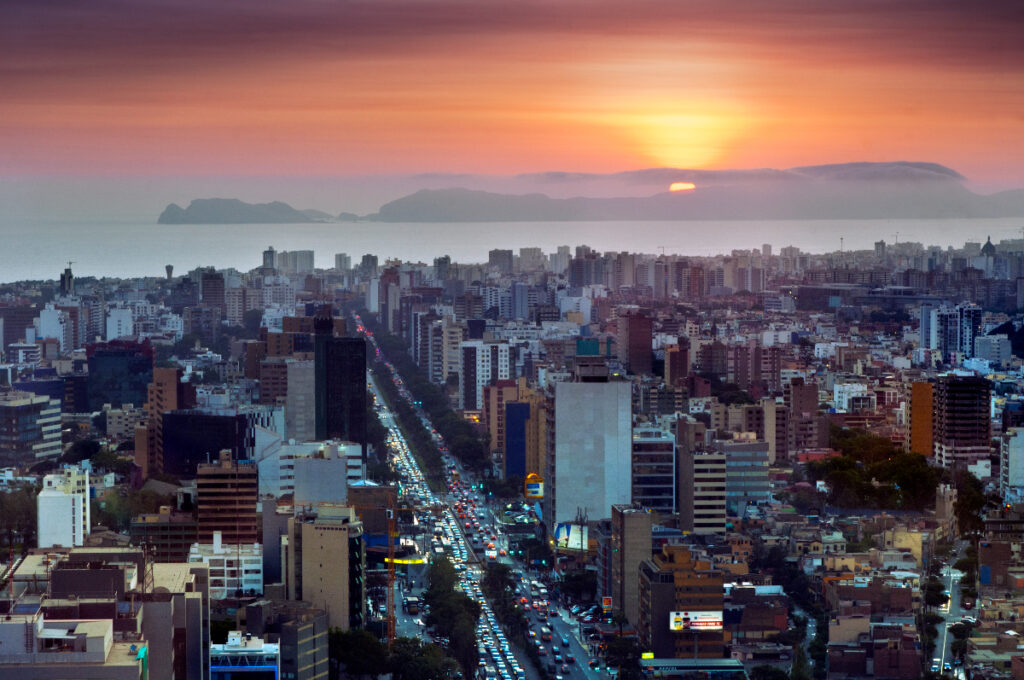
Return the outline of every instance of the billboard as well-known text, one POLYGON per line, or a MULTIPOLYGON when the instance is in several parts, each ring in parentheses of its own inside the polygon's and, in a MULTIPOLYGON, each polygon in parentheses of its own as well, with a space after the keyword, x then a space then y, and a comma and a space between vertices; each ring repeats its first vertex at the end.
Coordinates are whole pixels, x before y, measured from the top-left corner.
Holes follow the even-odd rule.
POLYGON ((605 595, 602 599, 602 609, 604 612, 608 612, 612 610, 613 605, 612 598, 605 595))
POLYGON ((723 613, 719 611, 671 611, 669 617, 669 626, 671 631, 720 631, 723 627, 723 613))
POLYGON ((585 525, 563 523, 557 525, 555 531, 555 538, 556 544, 559 549, 584 551, 588 548, 588 527, 585 525))
POLYGON ((537 473, 531 473, 526 476, 524 484, 524 496, 528 499, 542 499, 544 495, 544 480, 537 473))

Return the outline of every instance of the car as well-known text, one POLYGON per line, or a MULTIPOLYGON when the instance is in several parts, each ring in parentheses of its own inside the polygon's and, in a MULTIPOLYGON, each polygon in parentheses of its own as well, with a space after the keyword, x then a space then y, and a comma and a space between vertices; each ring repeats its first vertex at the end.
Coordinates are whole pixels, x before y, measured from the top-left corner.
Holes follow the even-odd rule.
POLYGON ((569 640, 568 636, 563 635, 561 638, 561 643, 563 647, 568 647, 569 645, 569 640))
POLYGON ((568 664, 574 664, 576 663, 576 659, 574 655, 569 654, 565 656, 565 659, 568 664))
POLYGON ((943 664, 943 671, 951 671, 952 667, 951 663, 947 662, 943 664))

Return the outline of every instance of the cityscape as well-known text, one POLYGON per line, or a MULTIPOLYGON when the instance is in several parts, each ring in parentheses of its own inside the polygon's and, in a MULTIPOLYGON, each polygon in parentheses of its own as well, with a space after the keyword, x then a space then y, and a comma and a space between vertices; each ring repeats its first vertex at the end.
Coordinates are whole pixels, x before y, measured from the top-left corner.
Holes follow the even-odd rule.
POLYGON ((0 12, 0 680, 1024 680, 1024 2, 935 0, 520 0, 184 0, 2 1, 0 12))
POLYGON ((1020 397, 1020 313, 1024 300, 1024 239, 949 248, 879 241, 872 250, 817 255, 771 244, 710 258, 593 250, 585 245, 490 251, 487 262, 461 263, 441 254, 427 264, 336 252, 332 269, 314 269, 314 252, 268 249, 249 271, 211 267, 138 279, 76 277, 71 264, 53 280, 3 284, 0 306, 5 354, 0 395, 5 599, 1 658, 10 677, 50 677, 74 662, 76 677, 451 677, 512 678, 681 677, 1002 677, 1016 668, 1017 587, 1024 565, 1015 547, 1024 521, 1024 401, 1020 397))

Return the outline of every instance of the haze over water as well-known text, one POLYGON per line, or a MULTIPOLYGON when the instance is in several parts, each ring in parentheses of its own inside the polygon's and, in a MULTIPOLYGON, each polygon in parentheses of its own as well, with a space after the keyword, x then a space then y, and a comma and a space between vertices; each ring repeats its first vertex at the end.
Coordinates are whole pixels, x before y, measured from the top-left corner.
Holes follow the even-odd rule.
POLYGON ((157 225, 153 223, 84 223, 15 221, 3 224, 4 247, 0 249, 0 282, 56 278, 70 260, 77 276, 116 277, 163 276, 165 264, 173 264, 177 276, 199 265, 246 271, 261 264, 261 252, 271 244, 277 250, 314 250, 317 268, 333 268, 335 253, 348 253, 356 262, 364 253, 430 263, 434 257, 446 254, 461 263, 485 262, 490 248, 538 247, 552 253, 558 245, 587 245, 599 251, 622 251, 707 256, 771 244, 775 252, 790 244, 812 254, 839 251, 841 236, 845 251, 871 249, 875 241, 920 242, 927 245, 962 247, 964 242, 1021 238, 1024 218, 987 219, 722 221, 620 222, 404 223, 367 222, 300 224, 157 225))

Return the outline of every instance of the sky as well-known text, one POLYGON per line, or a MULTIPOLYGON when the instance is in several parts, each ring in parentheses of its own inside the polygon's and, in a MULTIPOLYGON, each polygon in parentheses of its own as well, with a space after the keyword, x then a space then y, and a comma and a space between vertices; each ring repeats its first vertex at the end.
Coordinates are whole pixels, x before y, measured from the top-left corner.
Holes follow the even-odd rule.
POLYGON ((981 2, 874 0, 629 0, 462 1, 408 0, 49 0, 0 0, 0 181, 33 178, 289 177, 382 176, 440 173, 503 175, 550 170, 612 172, 649 167, 720 169, 793 166, 854 161, 910 160, 940 162, 964 174, 976 188, 1024 187, 1024 4, 1018 0, 981 2))

